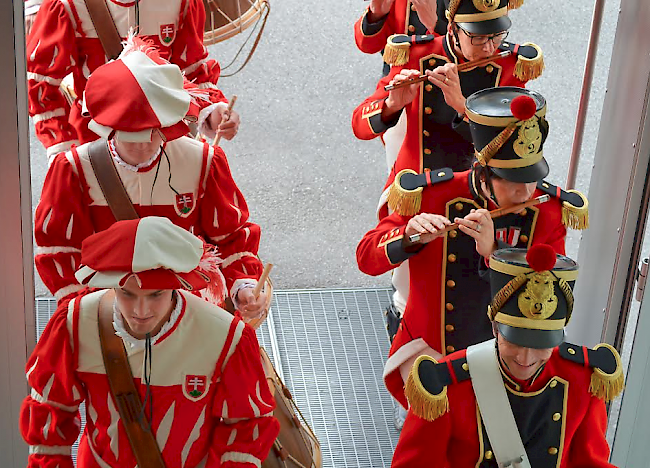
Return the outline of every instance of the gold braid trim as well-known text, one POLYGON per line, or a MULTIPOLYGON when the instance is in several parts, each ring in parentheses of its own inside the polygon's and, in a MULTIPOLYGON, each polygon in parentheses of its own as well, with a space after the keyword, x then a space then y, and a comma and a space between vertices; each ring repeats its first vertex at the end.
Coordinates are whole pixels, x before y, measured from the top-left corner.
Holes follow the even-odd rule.
POLYGON ((581 192, 574 190, 567 190, 567 192, 579 195, 583 201, 583 206, 577 207, 566 201, 562 202, 562 221, 564 225, 577 230, 583 230, 589 227, 588 200, 581 192))
POLYGON ((574 299, 573 292, 570 286, 567 281, 559 277, 558 279, 559 286, 565 297, 567 304, 567 313, 566 320, 565 324, 568 324, 570 320, 573 308, 574 303, 574 299))
POLYGON ((479 152, 476 152, 476 157, 479 163, 483 166, 489 165, 489 162, 505 143, 512 135, 517 127, 517 122, 513 123, 510 123, 489 143, 479 152))
POLYGON ((624 377, 620 355, 613 347, 606 343, 602 343, 593 348, 595 350, 602 347, 608 348, 615 357, 617 368, 612 374, 608 374, 596 367, 593 370, 589 390, 593 395, 606 401, 610 401, 620 394, 624 387, 624 377))
POLYGON ((398 35, 391 35, 388 39, 384 49, 383 58, 384 62, 392 66, 400 66, 406 64, 409 59, 409 50, 411 45, 410 42, 397 43, 393 42, 393 38, 398 35))
POLYGON ((434 395, 427 391, 422 384, 418 372, 419 366, 422 361, 427 360, 437 364, 435 359, 426 355, 422 355, 417 358, 409 374, 405 387, 405 394, 411 409, 417 416, 428 421, 433 421, 449 411, 449 405, 446 385, 439 394, 434 395))
POLYGON ((515 292, 525 284, 528 280, 527 275, 522 273, 512 279, 495 295, 487 312, 491 314, 490 318, 492 321, 501 308, 515 292))
POLYGON ((537 55, 533 59, 519 55, 515 66, 514 75, 523 82, 538 78, 542 73, 545 67, 543 56, 543 54, 540 47, 533 43, 528 42, 521 44, 521 47, 526 46, 531 46, 537 51, 537 55))
POLYGON ((445 13, 446 19, 447 17, 448 22, 454 22, 454 18, 456 14, 462 0, 451 0, 448 8, 445 13))
POLYGON ((524 3, 524 0, 509 0, 508 5, 508 9, 511 10, 520 8, 524 3))
POLYGON ((404 189, 401 185, 400 181, 402 174, 409 173, 417 175, 417 173, 411 169, 404 169, 397 174, 393 183, 389 189, 387 200, 388 205, 391 210, 403 216, 411 216, 416 214, 420 211, 423 187, 418 187, 413 190, 404 189))

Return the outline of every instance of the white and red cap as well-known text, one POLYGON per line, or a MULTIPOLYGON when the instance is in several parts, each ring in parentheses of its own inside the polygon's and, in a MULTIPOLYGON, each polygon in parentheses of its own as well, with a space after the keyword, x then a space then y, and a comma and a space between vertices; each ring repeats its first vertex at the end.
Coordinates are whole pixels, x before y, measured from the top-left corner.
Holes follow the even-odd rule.
POLYGON ((92 118, 87 127, 100 136, 108 139, 116 135, 119 140, 130 142, 147 142, 152 140, 152 131, 158 130, 167 142, 185 135, 190 131, 186 122, 196 121, 198 112, 194 97, 188 89, 197 88, 185 79, 179 67, 162 59, 154 48, 139 38, 131 36, 119 58, 97 68, 89 77, 84 93, 82 115, 92 118))
POLYGON ((75 275, 81 284, 96 288, 113 288, 122 287, 131 277, 135 277, 141 289, 182 289, 194 291, 210 286, 224 289, 223 284, 210 285, 215 273, 220 260, 212 248, 206 249, 203 241, 189 232, 173 224, 169 219, 160 217, 146 217, 141 219, 119 221, 104 231, 91 235, 83 241, 81 252, 81 266, 75 275))

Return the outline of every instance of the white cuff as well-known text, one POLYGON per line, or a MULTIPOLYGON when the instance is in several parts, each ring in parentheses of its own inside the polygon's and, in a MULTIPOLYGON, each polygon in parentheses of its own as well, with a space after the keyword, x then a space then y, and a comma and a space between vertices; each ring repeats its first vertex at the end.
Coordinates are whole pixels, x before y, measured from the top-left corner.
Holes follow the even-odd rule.
POLYGON ((206 122, 214 110, 219 107, 228 108, 228 104, 224 102, 220 102, 218 103, 214 103, 202 109, 201 110, 198 117, 198 126, 199 132, 212 141, 216 136, 216 129, 212 129, 206 122))
POLYGON ((253 288, 257 285, 257 281, 252 279, 237 279, 234 283, 230 291, 230 296, 234 306, 238 311, 239 305, 236 298, 239 291, 243 289, 248 289, 253 288))
POLYGON ((48 167, 52 162, 55 156, 59 153, 67 151, 74 145, 79 145, 79 140, 73 140, 61 142, 51 146, 46 149, 46 153, 48 158, 48 167))

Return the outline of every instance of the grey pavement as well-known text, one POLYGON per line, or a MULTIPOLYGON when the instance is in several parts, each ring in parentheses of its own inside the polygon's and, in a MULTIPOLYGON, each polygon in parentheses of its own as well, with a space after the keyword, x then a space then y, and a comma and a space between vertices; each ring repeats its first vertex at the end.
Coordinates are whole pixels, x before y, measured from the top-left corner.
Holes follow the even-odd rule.
MULTIPOLYGON (((360 0, 346 0, 307 3, 296 0, 272 0, 272 11, 264 36, 253 59, 243 71, 234 77, 221 79, 220 85, 226 96, 238 95, 236 110, 241 114, 242 124, 237 138, 222 145, 228 156, 235 179, 246 196, 254 221, 262 226, 262 243, 260 253, 264 261, 275 263, 274 276, 276 288, 350 287, 388 286, 389 277, 370 278, 357 270, 355 259, 356 244, 366 231, 374 227, 376 202, 384 184, 386 172, 383 148, 379 140, 369 142, 356 140, 350 128, 351 110, 373 91, 380 74, 380 57, 361 54, 354 45, 352 25, 367 4, 360 0)), ((509 40, 520 42, 533 41, 544 50, 546 68, 544 76, 528 85, 547 97, 550 133, 544 152, 552 168, 549 180, 564 186, 571 148, 592 15, 593 0, 576 0, 570 3, 528 0, 522 8, 511 13, 514 22, 509 40)), ((588 189, 619 6, 618 0, 609 0, 606 6, 591 102, 577 184, 583 192, 588 189)), ((39 142, 32 137, 32 175, 34 204, 38 202, 46 170, 45 154, 39 142)), ((210 46, 210 54, 224 64, 228 63, 245 37, 247 32, 221 44, 210 46)), ((568 239, 568 255, 577 255, 580 234, 573 232, 568 239)), ((39 281, 36 295, 45 295, 46 291, 39 281)))

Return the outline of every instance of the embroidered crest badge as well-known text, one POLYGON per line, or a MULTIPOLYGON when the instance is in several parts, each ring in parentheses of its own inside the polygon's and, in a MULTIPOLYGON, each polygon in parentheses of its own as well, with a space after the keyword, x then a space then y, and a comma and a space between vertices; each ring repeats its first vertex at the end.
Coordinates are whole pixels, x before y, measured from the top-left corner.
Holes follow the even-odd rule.
POLYGON ((185 217, 189 215, 194 208, 195 202, 194 193, 184 193, 176 195, 176 200, 175 207, 177 212, 181 217, 185 217))
POLYGON ((183 392, 186 398, 193 401, 197 401, 201 399, 207 395, 209 386, 209 382, 207 376, 203 375, 185 375, 183 387, 183 392))
POLYGON ((176 36, 176 26, 173 22, 169 24, 164 24, 160 25, 159 34, 160 41, 165 45, 168 46, 172 44, 176 36))

